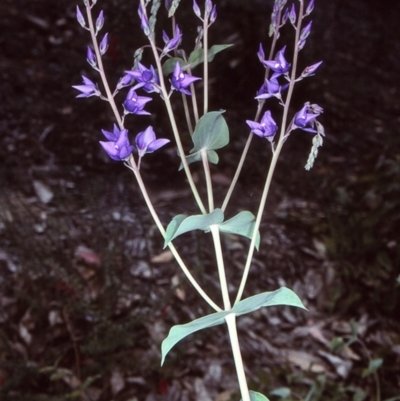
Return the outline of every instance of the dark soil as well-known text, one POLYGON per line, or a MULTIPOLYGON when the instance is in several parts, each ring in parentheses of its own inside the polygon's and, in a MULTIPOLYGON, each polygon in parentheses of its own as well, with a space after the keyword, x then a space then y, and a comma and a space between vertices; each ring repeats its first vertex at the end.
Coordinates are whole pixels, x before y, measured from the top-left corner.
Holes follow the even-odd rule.
MULTIPOLYGON (((95 98, 80 100, 71 86, 80 84, 82 75, 98 79, 85 60, 89 36, 75 21, 75 2, 68 0, 3 0, 0 4, 1 92, 0 127, 0 400, 59 400, 78 399, 95 401, 162 400, 239 400, 229 344, 223 327, 197 333, 177 346, 160 369, 160 344, 172 325, 186 322, 211 312, 190 286, 168 254, 162 253, 162 241, 148 214, 132 173, 121 164, 110 161, 99 146, 100 129, 112 129, 113 119, 107 103, 95 98)), ((316 102, 326 109, 322 119, 327 136, 312 172, 303 170, 311 145, 311 136, 299 131, 290 137, 280 160, 261 230, 261 249, 255 258, 246 290, 247 296, 285 286, 294 289, 309 308, 309 313, 284 308, 263 310, 239 319, 240 339, 251 388, 265 393, 279 387, 292 388, 292 399, 304 399, 311 388, 313 393, 309 400, 375 400, 378 386, 383 400, 400 394, 400 255, 398 233, 400 198, 400 73, 400 44, 398 36, 400 5, 397 1, 316 1, 311 35, 301 55, 300 69, 320 60, 324 61, 316 76, 300 83, 293 101, 293 113, 306 101, 316 102), (381 358, 384 364, 375 372, 365 370, 371 362, 379 364, 381 358)), ((264 74, 255 54, 261 41, 267 50, 271 1, 217 1, 218 19, 211 31, 211 43, 235 43, 235 47, 217 56, 211 66, 211 110, 225 109, 232 142, 221 155, 216 183, 218 200, 222 200, 248 134, 244 120, 254 118, 256 103, 253 98, 264 74)), ((144 158, 142 172, 157 210, 166 225, 175 214, 196 212, 172 147, 144 158)), ((113 84, 132 64, 134 50, 146 42, 137 22, 137 1, 99 0, 95 13, 103 7, 111 43, 104 62, 113 84)), ((255 213, 270 154, 268 144, 255 138, 237 190, 227 211, 231 215, 246 209, 255 213)), ((219 295, 212 249, 205 235, 189 234, 176 242, 195 275, 210 293, 219 295)), ((227 238, 224 243, 229 263, 228 277, 233 293, 238 284, 248 242, 237 238, 227 238)), ((150 105, 151 121, 160 137, 171 137, 165 112, 156 100, 150 105)), ((196 32, 184 0, 178 13, 188 46, 196 32)), ((133 133, 142 129, 133 118, 127 122, 133 133)), ((291 36, 284 32, 281 43, 291 36)))

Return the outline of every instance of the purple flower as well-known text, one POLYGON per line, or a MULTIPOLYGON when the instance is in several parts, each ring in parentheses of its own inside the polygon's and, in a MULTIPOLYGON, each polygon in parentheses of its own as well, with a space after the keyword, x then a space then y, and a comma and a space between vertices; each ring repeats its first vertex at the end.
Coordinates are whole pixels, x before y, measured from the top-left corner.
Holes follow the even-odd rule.
POLYGON ((160 92, 159 85, 159 78, 153 66, 150 66, 150 69, 147 68, 139 62, 138 65, 138 69, 125 72, 128 74, 138 82, 134 87, 133 90, 137 89, 142 88, 148 93, 156 92, 160 92))
POLYGON ((147 102, 151 101, 153 99, 149 97, 146 97, 138 96, 135 91, 133 87, 129 91, 127 96, 123 104, 124 110, 125 108, 125 114, 132 113, 132 114, 141 115, 150 115, 150 113, 144 110, 143 110, 147 102))
POLYGON ((295 114, 293 123, 294 129, 298 128, 304 131, 312 133, 318 132, 314 129, 315 119, 324 111, 320 106, 313 104, 311 106, 309 102, 306 102, 303 107, 299 112, 295 114))
POLYGON ((172 90, 173 89, 177 90, 187 95, 191 95, 190 90, 189 92, 186 88, 195 81, 200 79, 202 78, 192 76, 187 74, 183 72, 179 63, 180 62, 177 62, 174 69, 171 81, 172 86, 172 90))
POLYGON ((96 84, 94 83, 89 79, 84 76, 82 76, 83 81, 85 85, 76 85, 71 87, 75 88, 81 92, 81 94, 77 95, 77 98, 96 96, 101 96, 101 93, 98 88, 96 84))
POLYGON ((264 84, 261 87, 258 92, 256 99, 259 100, 267 99, 272 97, 276 97, 281 100, 281 92, 286 89, 290 85, 286 84, 282 86, 280 85, 276 78, 272 77, 271 80, 266 79, 264 84))
POLYGON ((179 46, 182 40, 182 34, 178 25, 175 26, 175 31, 173 39, 169 39, 169 38, 165 31, 163 31, 163 38, 165 45, 165 46, 162 52, 161 57, 162 57, 179 46))
POLYGON ((101 131, 109 141, 100 141, 101 145, 111 159, 119 161, 127 159, 133 151, 135 147, 130 144, 128 136, 128 130, 125 129, 121 130, 114 124, 113 132, 109 132, 104 130, 101 131))
POLYGON ((260 123, 254 121, 248 120, 246 122, 250 128, 253 133, 263 138, 267 138, 271 143, 275 134, 278 129, 278 127, 272 117, 270 111, 266 111, 261 119, 260 123))
POLYGON ((87 26, 86 25, 86 23, 82 13, 80 10, 79 6, 76 6, 76 17, 79 24, 83 27, 87 26))
POLYGON ((301 75, 301 78, 303 78, 314 75, 314 74, 317 69, 322 63, 322 61, 319 62, 305 68, 301 75))
POLYGON ((137 135, 135 139, 136 145, 138 149, 139 158, 143 157, 147 153, 151 153, 157 150, 163 146, 170 142, 170 140, 162 138, 156 140, 156 137, 152 126, 149 126, 145 131, 141 132, 137 135))
POLYGON ((286 60, 284 56, 284 51, 285 53, 286 46, 285 46, 279 51, 278 51, 276 55, 274 60, 266 60, 262 61, 264 65, 268 67, 274 72, 273 77, 273 78, 277 78, 279 76, 288 72, 290 68, 290 65, 286 60))

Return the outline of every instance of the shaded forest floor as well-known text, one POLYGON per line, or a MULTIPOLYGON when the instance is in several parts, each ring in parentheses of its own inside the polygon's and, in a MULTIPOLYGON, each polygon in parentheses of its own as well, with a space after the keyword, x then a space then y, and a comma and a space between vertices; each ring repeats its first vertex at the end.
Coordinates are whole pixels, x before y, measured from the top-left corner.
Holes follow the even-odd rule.
MULTIPOLYGON (((87 38, 75 21, 75 5, 65 0, 48 7, 49 1, 35 2, 21 11, 17 1, 3 1, 0 6, 1 30, 0 41, 4 55, 0 61, 2 104, 1 117, 0 158, 0 400, 43 401, 77 399, 94 401, 161 400, 238 400, 236 377, 224 326, 200 332, 178 345, 160 368, 160 344, 171 326, 211 313, 192 290, 168 252, 162 252, 162 241, 146 210, 131 172, 106 158, 98 145, 100 128, 111 128, 112 115, 99 100, 76 100, 71 85, 80 83, 80 74, 92 74, 84 62, 87 38)), ((337 0, 315 13, 315 41, 305 53, 306 65, 324 58, 324 68, 294 100, 294 110, 309 98, 325 107, 324 122, 328 136, 311 173, 303 170, 311 144, 309 135, 298 133, 285 146, 261 229, 261 250, 256 254, 246 290, 246 296, 288 285, 304 300, 309 312, 273 307, 239 318, 239 334, 252 389, 266 393, 280 388, 271 398, 319 400, 378 400, 400 395, 400 255, 398 237, 400 194, 400 113, 398 64, 400 45, 391 33, 396 30, 399 7, 395 2, 388 13, 360 0, 344 6, 337 0), (317 42, 318 32, 325 41, 317 42)), ((263 73, 254 55, 260 38, 267 44, 266 29, 259 22, 261 10, 222 1, 215 43, 235 42, 234 62, 230 53, 221 54, 210 94, 213 108, 227 108, 226 118, 231 128, 231 143, 214 174, 218 195, 222 199, 246 138, 244 121, 254 114, 253 94, 263 73)), ((166 225, 176 213, 195 211, 191 196, 178 176, 174 149, 149 156, 142 168, 151 196, 166 225)), ((131 23, 137 19, 136 10, 117 1, 105 4, 106 22, 115 40, 106 62, 115 79, 131 66, 132 52, 124 55, 123 48, 134 49, 142 35, 131 23)), ((269 158, 269 148, 254 145, 228 212, 233 215, 244 208, 255 213, 269 158)), ((219 295, 213 254, 207 237, 190 233, 176 243, 206 291, 219 295)), ((234 236, 223 238, 232 292, 238 286, 248 242, 234 236)), ((168 126, 164 112, 154 109, 161 126, 168 126)))

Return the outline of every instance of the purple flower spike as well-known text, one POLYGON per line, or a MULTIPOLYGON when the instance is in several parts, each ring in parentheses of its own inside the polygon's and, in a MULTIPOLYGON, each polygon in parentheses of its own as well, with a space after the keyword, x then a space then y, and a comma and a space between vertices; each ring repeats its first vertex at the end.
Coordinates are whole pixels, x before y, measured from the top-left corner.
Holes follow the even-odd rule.
POLYGON ((283 74, 286 74, 289 70, 291 65, 287 62, 284 56, 284 51, 285 53, 286 46, 285 46, 279 51, 278 51, 276 55, 274 60, 265 60, 264 59, 263 64, 271 69, 274 73, 272 77, 272 78, 276 78, 283 74))
POLYGON ((76 17, 79 24, 84 28, 85 28, 86 24, 85 20, 81 11, 80 10, 79 6, 76 6, 76 17))
POLYGON ((152 126, 149 126, 145 131, 141 132, 137 135, 135 139, 136 145, 138 149, 138 153, 140 158, 144 156, 147 153, 151 153, 157 150, 163 146, 170 142, 170 140, 162 138, 156 140, 156 137, 152 126))
POLYGON ((153 99, 149 97, 146 97, 138 96, 135 91, 134 88, 131 88, 128 93, 126 99, 123 104, 125 110, 125 114, 130 114, 128 113, 139 115, 150 115, 150 113, 144 110, 145 104, 153 99))
POLYGON ((260 137, 265 138, 272 142, 275 134, 278 129, 278 127, 272 117, 270 111, 266 111, 261 119, 260 123, 250 120, 246 120, 246 122, 250 128, 252 132, 260 137))
POLYGON ((96 68, 97 62, 96 56, 95 55, 89 46, 87 48, 87 62, 94 68, 96 68))
POLYGON ((301 75, 301 79, 302 78, 308 77, 314 75, 315 72, 322 63, 322 61, 321 61, 317 63, 312 65, 305 68, 301 75))
POLYGON ((82 76, 83 81, 84 85, 79 85, 71 86, 74 88, 80 91, 82 93, 76 96, 78 98, 83 98, 83 97, 87 98, 93 96, 101 96, 101 93, 98 88, 96 84, 94 83, 89 79, 84 76, 82 76))
POLYGON ((104 55, 108 48, 108 33, 106 33, 103 38, 99 45, 99 48, 101 55, 104 55))
POLYGON ((179 63, 180 62, 177 62, 174 69, 171 81, 172 87, 172 89, 174 89, 183 93, 187 95, 191 95, 190 91, 186 89, 188 86, 194 82, 201 79, 202 78, 192 76, 187 74, 183 72, 179 63))
POLYGON ((148 93, 156 92, 158 93, 160 92, 159 85, 159 78, 153 66, 150 66, 150 69, 146 68, 145 66, 138 62, 138 70, 126 71, 127 75, 128 74, 138 82, 134 87, 133 90, 137 89, 142 88, 148 93))
POLYGON ((275 98, 281 99, 281 92, 286 89, 289 85, 288 84, 281 86, 277 80, 276 78, 271 78, 271 80, 266 79, 265 82, 259 90, 256 99, 259 100, 267 99, 273 97, 277 97, 275 98))
POLYGON ((317 105, 312 105, 308 102, 306 102, 303 107, 294 117, 294 129, 299 128, 307 132, 314 133, 318 132, 314 129, 315 119, 324 111, 321 107, 317 105))
POLYGON ((102 130, 103 134, 111 141, 100 141, 101 145, 108 155, 108 156, 114 160, 119 161, 127 159, 134 150, 134 146, 130 144, 128 136, 128 130, 124 129, 120 131, 114 124, 114 128, 113 133, 102 130))
POLYGON ((96 34, 101 30, 104 24, 104 14, 103 10, 101 10, 98 17, 96 21, 96 34))

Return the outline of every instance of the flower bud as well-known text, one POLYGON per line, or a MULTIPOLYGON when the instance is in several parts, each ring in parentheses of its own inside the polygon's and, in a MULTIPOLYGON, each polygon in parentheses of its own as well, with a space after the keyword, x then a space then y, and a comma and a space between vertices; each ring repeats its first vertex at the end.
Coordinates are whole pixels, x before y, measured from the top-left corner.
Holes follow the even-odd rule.
POLYGON ((173 1, 174 0, 165 0, 165 7, 168 12, 170 11, 173 1))
POLYGON ((216 6, 217 5, 214 5, 211 12, 210 17, 210 24, 214 23, 217 17, 216 6))
POLYGON ((288 19, 289 15, 289 10, 290 9, 286 8, 282 18, 282 25, 285 25, 288 19))
POLYGON ((193 10, 195 14, 198 18, 201 18, 201 12, 199 7, 196 1, 197 0, 193 0, 193 10))
POLYGON ((108 33, 106 33, 103 38, 99 45, 99 48, 101 55, 104 55, 108 48, 108 33))
POLYGON ((139 16, 141 21, 141 27, 145 35, 148 36, 150 35, 150 28, 149 23, 142 6, 143 5, 139 4, 138 11, 139 16))
POLYGON ((104 24, 104 14, 103 10, 101 10, 98 17, 96 21, 96 34, 101 30, 104 24))
POLYGON ((289 13, 289 18, 292 25, 294 26, 296 22, 296 13, 294 4, 293 3, 291 9, 289 13))
POLYGON ((308 25, 302 29, 301 33, 300 34, 300 40, 304 40, 309 36, 311 29, 312 25, 312 21, 310 21, 308 25))
POLYGON ((213 6, 211 0, 206 0, 205 7, 205 12, 207 16, 209 16, 211 12, 213 6))
POLYGON ((314 75, 315 72, 322 63, 322 61, 321 61, 317 63, 312 65, 305 68, 301 75, 302 78, 308 77, 309 76, 314 75))
POLYGON ((257 53, 258 59, 259 57, 260 62, 263 62, 265 59, 265 55, 261 42, 259 46, 259 51, 257 53))
POLYGON ((310 0, 307 7, 305 14, 305 16, 306 16, 310 15, 314 8, 314 0, 310 0))
POLYGON ((90 65, 94 68, 96 67, 97 63, 96 57, 95 55, 89 46, 87 48, 87 60, 90 65))
POLYGON ((86 23, 82 13, 80 10, 79 6, 76 6, 76 17, 79 24, 83 27, 87 26, 86 25, 86 23))

